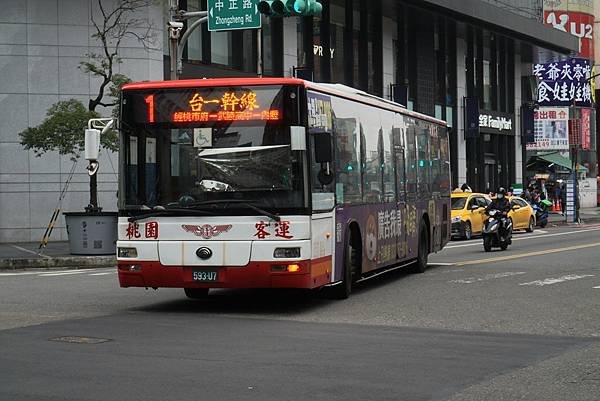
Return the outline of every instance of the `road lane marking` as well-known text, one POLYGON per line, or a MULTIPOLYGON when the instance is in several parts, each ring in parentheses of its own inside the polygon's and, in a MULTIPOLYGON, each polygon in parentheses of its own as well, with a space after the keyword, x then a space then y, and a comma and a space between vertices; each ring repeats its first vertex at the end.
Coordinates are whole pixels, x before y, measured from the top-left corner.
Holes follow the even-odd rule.
POLYGON ((488 274, 482 277, 476 278, 478 277, 471 277, 464 279, 451 280, 449 283, 466 284, 471 284, 477 282, 481 282, 490 280, 495 279, 507 277, 519 275, 526 274, 526 272, 505 272, 503 273, 488 274))
POLYGON ((57 270, 53 270, 41 269, 37 271, 22 271, 14 272, 0 273, 0 277, 7 276, 23 276, 32 275, 53 274, 59 273, 80 272, 95 272, 101 269, 85 269, 57 270))
POLYGON ((458 266, 475 265, 480 264, 491 263, 521 258, 528 257, 544 255, 553 253, 557 253, 600 246, 600 242, 595 243, 573 246, 569 247, 545 250, 527 253, 511 255, 504 256, 492 258, 473 260, 461 262, 457 262, 453 265, 458 266))
MULTIPOLYGON (((599 231, 600 228, 594 228, 590 229, 584 229, 575 231, 571 231, 562 233, 547 234, 539 235, 528 235, 520 237, 514 237, 513 235, 512 241, 519 241, 540 238, 546 238, 555 236, 559 236, 575 234, 588 232, 595 231, 599 231)), ((454 245, 449 245, 444 247, 444 249, 448 249, 465 247, 474 246, 481 246, 482 242, 480 238, 475 240, 470 240, 475 242, 470 242, 466 244, 454 245)))
POLYGON ((89 274, 91 276, 98 276, 109 275, 116 274, 116 272, 107 272, 103 273, 99 273, 89 274))
POLYGON ((594 275, 566 275, 558 278, 547 278, 543 280, 536 280, 531 282, 525 283, 521 283, 518 285, 523 286, 528 285, 541 286, 550 285, 570 281, 576 280, 589 277, 594 277, 594 275))
POLYGON ((595 286, 597 287, 591 287, 594 289, 600 289, 600 286, 595 286))
POLYGON ((74 271, 57 273, 51 273, 39 274, 39 277, 47 277, 58 276, 73 275, 89 273, 89 271, 75 270, 74 271))
POLYGON ((454 263, 452 262, 429 262, 428 265, 429 266, 433 267, 440 266, 454 266, 454 263))
POLYGON ((39 256, 46 259, 51 259, 51 257, 34 251, 29 250, 25 248, 12 244, 10 246, 21 251, 39 256))

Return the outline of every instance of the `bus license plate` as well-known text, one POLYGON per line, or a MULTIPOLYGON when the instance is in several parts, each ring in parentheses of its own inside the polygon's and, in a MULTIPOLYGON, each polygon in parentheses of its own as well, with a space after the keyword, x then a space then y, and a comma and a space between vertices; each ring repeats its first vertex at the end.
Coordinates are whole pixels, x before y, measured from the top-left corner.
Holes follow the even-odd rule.
POLYGON ((202 282, 217 282, 218 280, 218 272, 216 271, 203 271, 197 270, 192 272, 192 277, 193 281, 202 282))

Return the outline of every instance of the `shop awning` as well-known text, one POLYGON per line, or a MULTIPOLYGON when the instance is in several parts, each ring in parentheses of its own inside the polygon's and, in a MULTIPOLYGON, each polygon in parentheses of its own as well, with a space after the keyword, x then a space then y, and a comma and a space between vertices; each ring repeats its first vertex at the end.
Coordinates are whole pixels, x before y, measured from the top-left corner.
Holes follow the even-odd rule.
MULTIPOLYGON (((559 153, 553 152, 554 153, 539 154, 530 158, 527 163, 527 167, 533 166, 537 164, 545 165, 545 167, 549 167, 552 165, 556 165, 564 168, 568 170, 572 170, 572 161, 568 158, 561 155, 559 153)), ((586 172, 587 168, 577 163, 577 172, 586 172)))

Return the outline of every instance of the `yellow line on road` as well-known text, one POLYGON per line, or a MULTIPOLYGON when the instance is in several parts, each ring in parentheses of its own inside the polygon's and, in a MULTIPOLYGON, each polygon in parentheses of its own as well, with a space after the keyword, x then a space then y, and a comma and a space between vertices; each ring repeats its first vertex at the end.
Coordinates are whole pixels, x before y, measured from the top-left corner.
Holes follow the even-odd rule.
POLYGON ((493 258, 482 259, 470 261, 458 262, 454 263, 454 266, 460 266, 490 263, 515 259, 527 257, 544 255, 549 254, 569 251, 600 246, 600 242, 589 244, 579 245, 561 248, 551 249, 527 253, 504 256, 497 257, 493 258))

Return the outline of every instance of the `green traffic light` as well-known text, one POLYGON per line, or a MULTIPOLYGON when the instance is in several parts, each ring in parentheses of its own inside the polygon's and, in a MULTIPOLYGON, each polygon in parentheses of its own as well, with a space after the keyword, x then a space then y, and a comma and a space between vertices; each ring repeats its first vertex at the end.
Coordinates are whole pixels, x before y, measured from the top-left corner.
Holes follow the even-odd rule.
POLYGON ((298 14, 304 14, 306 10, 306 2, 303 0, 288 0, 288 4, 291 3, 293 3, 293 10, 298 14))
POLYGON ((258 11, 262 14, 272 17, 285 17, 300 16, 302 17, 307 16, 320 15, 322 11, 322 5, 316 0, 263 0, 258 3, 258 11))

